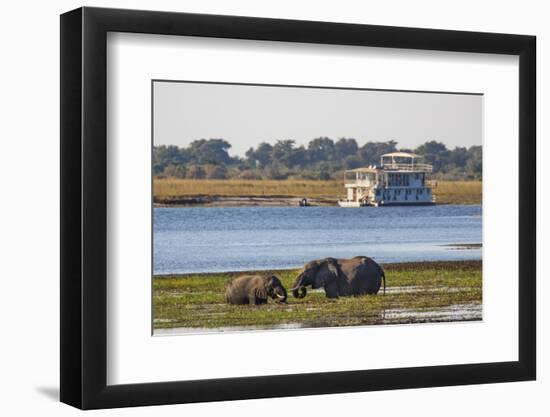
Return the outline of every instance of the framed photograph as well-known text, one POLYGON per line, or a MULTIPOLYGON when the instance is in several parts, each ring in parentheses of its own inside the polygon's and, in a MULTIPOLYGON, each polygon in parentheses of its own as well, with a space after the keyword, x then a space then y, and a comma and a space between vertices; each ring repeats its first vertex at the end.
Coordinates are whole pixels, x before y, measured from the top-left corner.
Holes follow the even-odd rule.
POLYGON ((61 401, 83 409, 259 398, 531 380, 536 378, 536 267, 535 37, 531 36, 289 20, 95 8, 84 7, 61 15, 61 401))

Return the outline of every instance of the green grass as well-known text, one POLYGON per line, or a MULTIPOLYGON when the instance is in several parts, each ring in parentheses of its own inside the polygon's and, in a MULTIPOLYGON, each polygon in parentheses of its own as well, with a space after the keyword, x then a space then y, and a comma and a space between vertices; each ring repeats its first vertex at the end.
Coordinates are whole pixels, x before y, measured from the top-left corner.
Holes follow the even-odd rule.
MULTIPOLYGON (((459 261, 455 262, 427 262, 384 265, 387 281, 387 292, 384 297, 381 292, 376 296, 342 297, 336 300, 328 300, 322 291, 316 292, 309 291, 304 299, 294 299, 290 293, 287 304, 280 304, 273 302, 260 306, 229 306, 224 299, 225 285, 231 279, 245 273, 198 274, 154 277, 154 325, 155 329, 180 327, 189 328, 213 328, 243 326, 253 326, 257 328, 267 328, 285 325, 298 325, 302 327, 316 327, 407 323, 433 321, 456 321, 473 319, 458 313, 451 318, 438 315, 444 308, 459 304, 480 305, 482 300, 481 261, 459 261), (404 309, 406 314, 394 314, 404 309)), ((280 278, 287 289, 291 287, 298 270, 272 271, 280 278)))

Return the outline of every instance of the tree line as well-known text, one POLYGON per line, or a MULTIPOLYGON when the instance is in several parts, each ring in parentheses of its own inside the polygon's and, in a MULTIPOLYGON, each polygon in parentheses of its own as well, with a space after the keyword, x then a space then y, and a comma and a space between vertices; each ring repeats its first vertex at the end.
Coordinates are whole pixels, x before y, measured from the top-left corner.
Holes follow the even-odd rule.
POLYGON ((354 138, 341 138, 336 140, 326 137, 311 139, 307 145, 297 146, 295 140, 278 140, 273 144, 265 142, 248 149, 244 157, 230 155, 231 144, 223 139, 202 139, 193 141, 186 147, 160 145, 153 148, 153 173, 156 178, 168 177, 198 179, 227 179, 231 178, 252 179, 313 179, 324 180, 341 178, 343 170, 379 164, 381 154, 398 151, 412 152, 423 156, 425 162, 433 165, 434 171, 433 178, 455 180, 481 179, 482 171, 482 146, 447 148, 444 143, 433 140, 425 143, 413 149, 398 148, 396 141, 365 142, 361 147, 354 138))

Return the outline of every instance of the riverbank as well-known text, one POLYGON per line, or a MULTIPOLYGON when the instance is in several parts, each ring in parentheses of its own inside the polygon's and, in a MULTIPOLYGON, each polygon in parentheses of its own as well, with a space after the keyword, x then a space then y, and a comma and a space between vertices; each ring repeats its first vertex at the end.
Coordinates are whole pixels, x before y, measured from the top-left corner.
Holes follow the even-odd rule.
MULTIPOLYGON (((171 333, 188 333, 210 331, 321 327, 461 321, 481 320, 482 286, 482 261, 445 261, 383 264, 387 280, 386 295, 353 297, 343 297, 336 300, 327 299, 322 290, 309 291, 304 299, 295 299, 289 294, 288 302, 283 304, 271 302, 262 306, 235 306, 226 304, 224 298, 225 285, 230 280, 247 272, 154 276, 153 280, 154 328, 156 334, 171 333)), ((291 287, 299 270, 269 271, 279 277, 287 289, 291 287)))
MULTIPOLYGON (((324 181, 306 180, 199 180, 167 178, 163 179, 154 179, 153 184, 154 204, 158 206, 296 206, 305 197, 312 206, 332 206, 337 204, 338 199, 342 197, 344 188, 341 180, 330 180, 324 181)), ((437 204, 481 204, 482 198, 482 181, 433 181, 431 185, 437 204)))
MULTIPOLYGON (((195 196, 188 196, 168 197, 161 199, 155 199, 155 207, 195 207, 199 206, 216 207, 299 207, 304 198, 273 195, 264 197, 250 196, 237 196, 197 195, 195 196)), ((330 206, 335 206, 337 203, 337 199, 325 198, 306 198, 307 205, 315 207, 330 206)))

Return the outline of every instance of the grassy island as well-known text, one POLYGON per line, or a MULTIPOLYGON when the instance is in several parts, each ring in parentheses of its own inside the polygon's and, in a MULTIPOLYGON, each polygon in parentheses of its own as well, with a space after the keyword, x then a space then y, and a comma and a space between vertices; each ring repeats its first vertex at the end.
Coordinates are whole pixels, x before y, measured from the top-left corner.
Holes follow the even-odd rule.
MULTIPOLYGON (((287 303, 270 302, 261 306, 240 306, 228 305, 224 299, 225 286, 228 281, 244 273, 224 273, 154 276, 154 329, 182 328, 206 330, 211 329, 256 329, 341 326, 481 320, 482 286, 482 261, 447 261, 443 262, 427 262, 384 264, 387 280, 386 295, 368 296, 344 297, 334 300, 326 299, 323 290, 310 291, 304 299, 295 299, 290 293, 287 303)), ((287 289, 292 286, 298 270, 271 271, 280 278, 287 289)))

